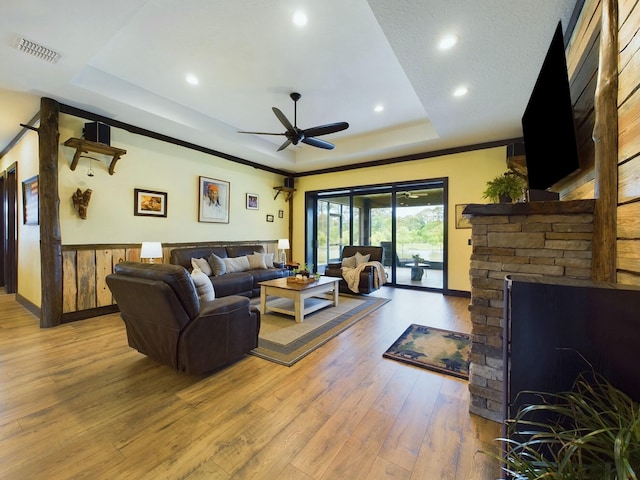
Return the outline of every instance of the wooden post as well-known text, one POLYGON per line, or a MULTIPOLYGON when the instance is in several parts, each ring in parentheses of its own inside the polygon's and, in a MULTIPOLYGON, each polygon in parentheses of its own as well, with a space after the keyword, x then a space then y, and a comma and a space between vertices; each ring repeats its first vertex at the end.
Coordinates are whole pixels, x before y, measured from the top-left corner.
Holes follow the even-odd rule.
POLYGON ((602 15, 600 40, 598 77, 595 98, 595 124, 593 134, 595 149, 595 195, 596 201, 594 225, 592 270, 592 279, 598 281, 616 282, 617 192, 618 124, 617 98, 618 92, 618 0, 602 0, 602 15))
POLYGON ((40 107, 39 148, 39 184, 41 283, 42 294, 41 303, 40 328, 45 328, 60 325, 62 316, 62 260, 61 237, 59 219, 58 174, 59 124, 59 104, 54 100, 47 98, 42 98, 40 107))

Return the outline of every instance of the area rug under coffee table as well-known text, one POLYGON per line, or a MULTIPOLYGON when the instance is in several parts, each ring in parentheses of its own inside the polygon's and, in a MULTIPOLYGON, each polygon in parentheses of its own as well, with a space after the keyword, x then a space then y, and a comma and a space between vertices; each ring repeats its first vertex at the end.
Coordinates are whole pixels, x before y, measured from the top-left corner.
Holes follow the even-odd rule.
MULTIPOLYGON (((383 298, 345 295, 341 293, 337 307, 328 307, 308 315, 302 323, 296 323, 291 316, 269 313, 261 316, 261 326, 259 336, 259 346, 250 353, 256 356, 287 366, 291 366, 305 356, 389 301, 383 298)), ((291 300, 285 299, 276 299, 275 302, 285 302, 291 300)), ((305 304, 315 299, 311 298, 306 300, 305 304)))
POLYGON ((385 357, 461 378, 468 379, 469 371, 469 356, 471 345, 470 334, 460 333, 419 325, 413 323, 383 355, 385 357))

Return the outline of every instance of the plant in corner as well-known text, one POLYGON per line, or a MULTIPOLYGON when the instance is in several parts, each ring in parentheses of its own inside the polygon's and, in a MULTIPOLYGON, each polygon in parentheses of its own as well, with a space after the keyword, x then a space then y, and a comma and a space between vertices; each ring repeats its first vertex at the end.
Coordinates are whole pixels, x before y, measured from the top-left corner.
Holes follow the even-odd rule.
POLYGON ((487 453, 503 462, 503 470, 516 480, 552 479, 611 480, 637 480, 640 469, 640 406, 624 393, 613 386, 602 376, 592 372, 579 375, 571 391, 558 393, 529 392, 540 397, 540 403, 522 407, 514 418, 506 421, 507 437, 496 439, 504 444, 503 456, 487 453))
POLYGON ((526 188, 526 184, 522 178, 514 173, 508 172, 498 176, 487 182, 485 191, 483 192, 482 197, 490 200, 495 203, 503 203, 514 202, 522 196, 524 188, 526 188))

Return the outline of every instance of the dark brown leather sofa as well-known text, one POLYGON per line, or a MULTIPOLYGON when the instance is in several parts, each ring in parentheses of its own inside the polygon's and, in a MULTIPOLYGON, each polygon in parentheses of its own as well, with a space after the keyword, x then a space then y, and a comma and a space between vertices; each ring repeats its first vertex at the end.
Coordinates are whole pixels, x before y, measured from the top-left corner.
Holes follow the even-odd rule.
MULTIPOLYGON (((383 256, 383 248, 378 246, 344 246, 341 255, 341 260, 353 256, 358 252, 362 255, 370 255, 369 262, 382 262, 383 256)), ((376 273, 373 267, 367 265, 359 274, 358 293, 368 294, 378 289, 375 285, 374 276, 376 273)), ((342 275, 342 262, 338 263, 329 263, 325 271, 325 276, 337 277, 341 278, 339 285, 340 292, 347 293, 355 293, 348 286, 342 275)))
POLYGON ((188 272, 181 266, 166 264, 147 264, 135 262, 123 262, 115 265, 115 273, 108 275, 106 281, 116 301, 126 328, 129 345, 158 362, 169 366, 175 370, 189 374, 199 374, 209 372, 238 360, 258 345, 258 336, 260 325, 260 315, 258 310, 250 307, 250 299, 240 296, 228 296, 200 304, 194 285, 188 272))
MULTIPOLYGON (((248 270, 243 272, 227 273, 223 275, 209 277, 214 287, 216 298, 230 295, 241 295, 249 297, 256 297, 260 295, 260 287, 259 282, 287 276, 289 272, 275 261, 276 268, 269 268, 265 270, 248 270)), ((182 266, 190 272, 192 267, 191 258, 201 258, 208 259, 212 253, 221 258, 231 258, 258 253, 264 253, 263 245, 230 245, 228 246, 190 247, 180 247, 172 249, 170 253, 170 263, 182 266)))

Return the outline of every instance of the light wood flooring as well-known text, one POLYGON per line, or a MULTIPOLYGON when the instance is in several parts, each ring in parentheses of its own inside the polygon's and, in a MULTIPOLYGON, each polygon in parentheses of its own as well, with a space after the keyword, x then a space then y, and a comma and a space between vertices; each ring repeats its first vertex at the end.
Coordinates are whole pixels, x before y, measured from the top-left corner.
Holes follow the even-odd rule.
POLYGON ((250 356, 211 376, 189 377, 160 366, 127 346, 125 327, 117 314, 93 318, 48 329, 39 329, 38 319, 14 301, 14 295, 0 294, 0 479, 199 479, 378 480, 382 479, 419 480, 486 480, 499 478, 499 466, 480 450, 495 449, 501 426, 469 413, 467 382, 383 358, 382 354, 411 322, 466 332, 470 331, 468 299, 385 287, 374 294, 393 300, 290 368, 250 356))

